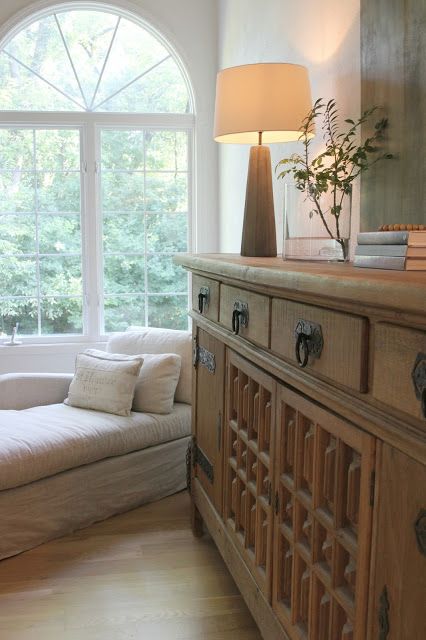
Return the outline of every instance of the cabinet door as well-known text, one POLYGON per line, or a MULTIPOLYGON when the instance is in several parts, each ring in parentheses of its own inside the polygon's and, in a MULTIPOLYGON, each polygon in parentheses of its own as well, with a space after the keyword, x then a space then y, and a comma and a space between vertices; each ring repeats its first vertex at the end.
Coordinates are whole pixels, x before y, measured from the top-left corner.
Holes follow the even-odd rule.
POLYGON ((375 566, 374 594, 370 609, 371 640, 425 640, 426 633, 426 467, 386 444, 380 444, 379 451, 380 469, 378 479, 377 511, 374 526, 375 536, 373 570, 375 566))
POLYGON ((274 534, 273 607, 291 638, 317 640, 365 640, 372 521, 371 488, 375 451, 375 441, 372 437, 320 407, 313 402, 281 385, 277 385, 277 423, 275 480, 276 484, 274 534))
POLYGON ((196 438, 197 450, 195 473, 207 494, 219 513, 222 513, 222 478, 223 470, 222 455, 223 437, 222 430, 224 386, 224 370, 225 348, 223 344, 205 331, 198 328, 194 328, 197 350, 197 361, 194 378, 196 400, 193 415, 193 432, 196 438))
POLYGON ((229 531, 259 587, 269 600, 271 595, 272 515, 271 501, 272 493, 272 467, 274 440, 275 380, 229 350, 227 356, 225 451, 224 518, 229 531))

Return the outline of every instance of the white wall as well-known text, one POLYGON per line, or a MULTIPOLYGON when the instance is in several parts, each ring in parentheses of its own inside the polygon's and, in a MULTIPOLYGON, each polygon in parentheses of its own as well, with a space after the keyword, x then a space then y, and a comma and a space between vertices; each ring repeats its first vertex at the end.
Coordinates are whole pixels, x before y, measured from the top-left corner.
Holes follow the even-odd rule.
MULTIPOLYGON (((215 79, 217 68, 217 6, 215 0, 124 0, 106 0, 105 5, 114 5, 131 11, 148 21, 168 39, 180 56, 188 71, 196 99, 196 164, 197 168, 196 211, 196 250, 200 252, 216 251, 218 246, 217 187, 217 146, 212 139, 212 126, 214 106, 215 79)), ((0 373, 19 371, 48 371, 65 372, 74 370, 75 354, 91 344, 81 344, 0 347, 0 373)), ((63 0, 43 0, 37 3, 26 0, 0 0, 0 37, 4 36, 4 30, 16 24, 16 20, 27 16, 30 10, 36 11, 51 6, 68 3, 63 0)), ((74 0, 73 4, 84 4, 84 0, 74 0)))
MULTIPOLYGON (((306 65, 310 73, 313 100, 319 97, 336 98, 343 117, 354 117, 360 113, 360 0, 263 0, 219 0, 219 68, 258 62, 291 62, 306 65)), ((249 147, 245 146, 229 145, 219 145, 219 199, 220 221, 220 251, 240 253, 240 245, 249 147)), ((274 179, 274 195, 279 248, 282 238, 283 183, 274 179)), ((272 163, 273 169, 279 160, 297 150, 296 144, 276 144, 271 146, 272 163)), ((359 192, 357 187, 353 199, 352 238, 359 225, 359 192)))

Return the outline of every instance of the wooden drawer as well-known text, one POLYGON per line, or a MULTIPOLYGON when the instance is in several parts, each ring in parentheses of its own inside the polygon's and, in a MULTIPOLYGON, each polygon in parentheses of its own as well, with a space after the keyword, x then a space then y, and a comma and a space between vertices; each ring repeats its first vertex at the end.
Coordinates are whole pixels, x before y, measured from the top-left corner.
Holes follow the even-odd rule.
POLYGON ((310 354, 305 370, 315 372, 347 387, 360 391, 366 391, 367 381, 368 322, 364 318, 334 311, 327 310, 317 307, 280 299, 272 299, 271 348, 274 352, 296 364, 296 337, 295 332, 300 320, 320 325, 323 343, 321 354, 318 358, 310 354))
MULTIPOLYGON (((393 407, 426 422, 426 406, 422 409, 421 398, 416 396, 413 374, 417 359, 421 360, 418 365, 417 372, 423 372, 424 382, 426 386, 426 332, 403 328, 385 323, 378 323, 375 328, 374 351, 373 396, 390 407, 393 407)), ((426 405, 426 397, 423 402, 426 405)), ((423 393, 426 394, 426 388, 423 393)))
POLYGON ((233 313, 236 305, 244 308, 247 312, 247 326, 244 326, 243 319, 239 319, 239 335, 253 342, 265 347, 269 347, 270 302, 269 297, 226 285, 222 285, 220 292, 220 324, 233 331, 232 322, 233 313))
POLYGON ((217 323, 219 314, 219 282, 202 276, 193 275, 192 282, 192 309, 198 312, 205 317, 217 323), (199 298, 201 293, 202 299, 199 298))

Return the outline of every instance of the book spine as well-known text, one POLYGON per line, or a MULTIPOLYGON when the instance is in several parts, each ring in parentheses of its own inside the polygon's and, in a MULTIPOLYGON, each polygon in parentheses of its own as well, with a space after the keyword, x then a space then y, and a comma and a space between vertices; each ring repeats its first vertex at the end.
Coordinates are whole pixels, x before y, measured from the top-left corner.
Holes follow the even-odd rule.
POLYGON ((407 255, 408 245, 375 245, 363 244, 356 246, 355 255, 358 256, 384 256, 399 257, 403 257, 407 255))
POLYGON ((359 245, 371 245, 369 244, 378 245, 406 245, 408 242, 409 232, 405 231, 388 231, 383 232, 362 232, 358 234, 357 241, 359 245))
POLYGON ((405 257, 379 256, 374 256, 356 255, 354 261, 354 266, 358 267, 367 268, 379 269, 394 270, 404 270, 405 266, 405 257))

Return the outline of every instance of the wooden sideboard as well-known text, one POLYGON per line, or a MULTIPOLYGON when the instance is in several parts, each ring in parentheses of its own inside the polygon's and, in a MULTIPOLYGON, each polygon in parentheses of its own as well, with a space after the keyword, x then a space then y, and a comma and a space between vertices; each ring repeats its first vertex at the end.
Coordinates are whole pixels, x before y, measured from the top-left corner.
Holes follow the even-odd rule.
POLYGON ((244 258, 232 255, 177 255, 176 262, 192 272, 194 371, 193 439, 189 462, 194 532, 200 534, 204 523, 217 545, 266 640, 426 640, 426 274, 356 269, 350 265, 285 262, 278 258, 244 258))

